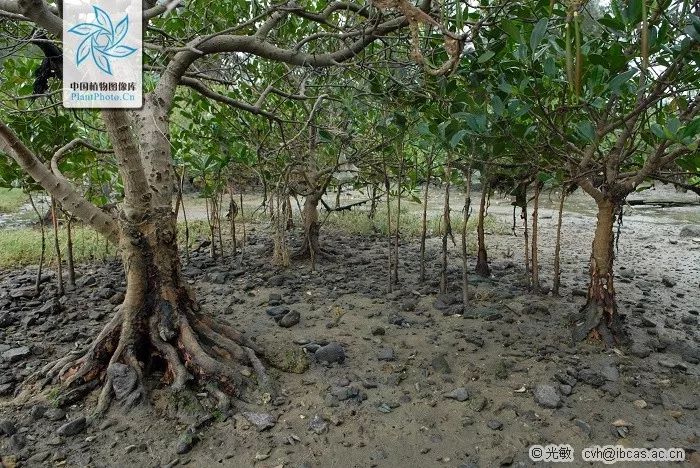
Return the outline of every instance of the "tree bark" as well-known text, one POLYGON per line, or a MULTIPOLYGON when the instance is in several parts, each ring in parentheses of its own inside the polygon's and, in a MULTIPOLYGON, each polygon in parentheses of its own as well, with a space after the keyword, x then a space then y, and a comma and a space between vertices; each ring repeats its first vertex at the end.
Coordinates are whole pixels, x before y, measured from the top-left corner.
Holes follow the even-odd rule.
POLYGON ((318 257, 326 255, 323 251, 320 245, 320 230, 318 206, 322 197, 322 192, 313 192, 305 197, 302 213, 302 219, 304 230, 302 247, 294 255, 294 259, 301 259, 308 258, 311 262, 312 269, 314 269, 316 260, 318 257))
POLYGON ((72 225, 73 219, 71 214, 65 213, 67 221, 66 223, 67 239, 66 247, 67 255, 68 279, 69 284, 74 287, 76 283, 75 282, 75 269, 74 254, 72 232, 72 225))
POLYGON ((422 215, 421 235, 420 244, 420 281, 425 282, 425 258, 426 246, 427 224, 427 210, 429 190, 432 174, 432 152, 429 158, 426 179, 426 184, 424 192, 422 215))
POLYGON ((472 171, 470 166, 464 173, 465 183, 465 193, 463 221, 461 236, 462 260, 463 260, 462 271, 462 286, 463 306, 465 313, 468 309, 469 305, 469 300, 468 293, 469 285, 468 281, 469 277, 468 264, 467 227, 470 216, 471 204, 471 187, 472 171))
POLYGON ((561 270, 560 262, 561 242, 561 231, 563 219, 563 212, 566 195, 566 187, 562 187, 562 191, 560 197, 558 210, 558 214, 556 234, 556 239, 554 257, 554 269, 553 290, 553 294, 558 296, 560 292, 561 270))
POLYGON ((598 211, 596 228, 592 248, 589 269, 590 281, 588 289, 586 304, 582 307, 574 327, 573 338, 577 342, 589 337, 602 340, 606 347, 613 348, 616 344, 626 340, 622 327, 621 320, 617 312, 613 279, 614 243, 613 227, 618 204, 607 198, 601 198, 597 201, 598 211))
POLYGON ((445 169, 445 178, 446 180, 445 187, 443 213, 444 228, 442 240, 442 259, 440 279, 440 293, 445 294, 448 288, 447 267, 448 258, 447 253, 448 237, 452 235, 450 213, 450 187, 451 177, 450 156, 448 153, 445 169))
POLYGON ((58 211, 55 199, 51 196, 51 212, 54 242, 54 251, 56 259, 57 271, 57 278, 58 292, 59 296, 63 296, 65 292, 64 287, 63 272, 62 259, 60 247, 59 234, 58 211))
POLYGON ((485 242, 484 221, 486 209, 486 201, 489 189, 489 184, 488 181, 483 184, 478 218, 477 225, 477 239, 478 243, 477 254, 477 262, 475 270, 478 275, 484 277, 489 277, 491 272, 488 263, 487 252, 485 242))
POLYGON ((539 180, 536 180, 533 201, 532 226, 532 238, 531 247, 532 251, 531 258, 531 276, 532 280, 531 285, 535 292, 539 292, 540 288, 538 256, 538 217, 539 201, 541 186, 539 180))

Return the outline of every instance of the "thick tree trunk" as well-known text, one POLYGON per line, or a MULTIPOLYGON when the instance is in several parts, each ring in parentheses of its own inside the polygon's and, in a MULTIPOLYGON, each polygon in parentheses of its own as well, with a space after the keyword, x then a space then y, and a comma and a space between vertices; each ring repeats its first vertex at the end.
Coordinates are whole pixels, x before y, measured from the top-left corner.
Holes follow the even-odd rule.
POLYGON ((598 209, 597 223, 593 242, 589 268, 590 280, 587 297, 587 302, 581 310, 574 329, 573 335, 574 341, 580 341, 588 337, 602 340, 609 349, 625 339, 620 318, 617 313, 613 280, 614 243, 613 226, 618 205, 605 197, 597 201, 598 209))
POLYGON ((334 257, 329 253, 325 251, 321 248, 319 239, 320 229, 318 207, 323 194, 320 192, 315 192, 305 197, 302 213, 302 219, 304 230, 302 247, 292 256, 296 259, 303 259, 307 258, 311 260, 312 269, 315 268, 315 263, 318 257, 334 257))
MULTIPOLYGON (((199 306, 182 278, 176 242, 176 227, 174 215, 168 211, 152 211, 139 221, 122 218, 120 222, 122 233, 120 245, 127 281, 126 296, 118 311, 84 354, 71 354, 48 365, 41 371, 45 380, 43 384, 60 383, 69 388, 93 388, 93 383, 103 381, 103 387, 98 400, 97 411, 103 412, 114 398, 127 408, 141 401, 145 395, 144 374, 160 367, 164 369, 164 379, 176 391, 182 389, 188 381, 194 379, 204 383, 215 383, 225 394, 235 394, 248 382, 239 371, 241 366, 250 365, 260 374, 262 367, 256 355, 259 351, 251 342, 228 325, 201 314, 199 306)), ((258 376, 258 381, 269 385, 269 380, 265 374, 258 376)))
POLYGON ((477 225, 477 239, 478 243, 477 254, 477 262, 475 270, 477 274, 483 277, 489 277, 491 272, 488 263, 487 252, 485 244, 485 238, 484 221, 486 209, 486 200, 488 195, 489 187, 488 182, 483 184, 478 218, 477 225))

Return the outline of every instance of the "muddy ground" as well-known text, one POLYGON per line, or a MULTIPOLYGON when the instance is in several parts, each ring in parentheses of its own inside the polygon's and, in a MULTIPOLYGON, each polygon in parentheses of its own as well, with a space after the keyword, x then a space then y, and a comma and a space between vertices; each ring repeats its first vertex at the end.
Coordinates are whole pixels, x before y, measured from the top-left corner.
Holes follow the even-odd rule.
MULTIPOLYGON (((130 466, 391 467, 436 466, 455 467, 532 466, 527 449, 531 444, 568 443, 575 449, 575 466, 584 466, 579 451, 589 445, 620 444, 629 447, 682 447, 697 466, 700 448, 700 328, 700 244, 696 238, 679 236, 683 225, 700 222, 697 207, 668 210, 628 208, 621 230, 616 272, 619 303, 634 345, 607 353, 596 343, 571 344, 570 317, 584 302, 590 241, 595 220, 589 201, 577 194, 569 201, 564 229, 562 297, 529 294, 523 268, 522 231, 499 230, 487 236, 493 278, 471 278, 472 305, 465 314, 459 305, 461 268, 456 248, 451 247, 450 295, 438 295, 439 239, 428 240, 428 283, 418 283, 418 240, 404 239, 401 246, 400 283, 397 291, 386 294, 387 240, 378 236, 355 237, 322 230, 322 243, 339 254, 338 262, 321 262, 314 273, 303 263, 281 271, 269 259, 270 242, 263 226, 255 226, 241 258, 216 263, 201 249, 183 269, 206 310, 238 326, 286 367, 309 367, 303 374, 271 372, 279 387, 278 397, 271 399, 252 389, 229 408, 217 408, 212 392, 204 391, 173 400, 155 378, 151 383, 151 405, 123 414, 116 404, 105 419, 84 422, 96 395, 73 402, 52 392, 42 401, 19 404, 10 397, 21 390, 20 381, 45 363, 89 342, 121 299, 125 286, 118 262, 82 266, 79 287, 57 301, 50 271, 40 297, 31 297, 32 269, 0 272, 0 455, 6 466, 130 466), (286 311, 293 311, 281 327, 271 315, 286 311), (341 362, 320 363, 313 351, 330 343, 316 355, 341 362)), ((544 199, 540 217, 542 278, 550 285, 555 218, 551 203, 544 199)), ((490 212, 503 225, 512 223, 509 200, 493 199, 490 212)), ((454 206, 462 206, 458 194, 453 195, 454 206)))

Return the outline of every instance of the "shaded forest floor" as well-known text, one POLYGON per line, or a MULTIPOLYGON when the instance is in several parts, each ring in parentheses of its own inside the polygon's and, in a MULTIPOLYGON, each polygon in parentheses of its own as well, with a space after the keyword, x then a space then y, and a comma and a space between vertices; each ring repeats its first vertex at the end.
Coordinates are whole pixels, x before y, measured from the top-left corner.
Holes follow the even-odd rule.
MULTIPOLYGON (((87 414, 93 398, 56 409, 54 400, 17 407, 9 400, 21 380, 40 365, 88 342, 106 321, 125 289, 118 262, 81 266, 80 286, 55 303, 53 282, 47 280, 40 298, 28 297, 34 273, 29 269, 0 272, 0 436, 0 455, 8 466, 15 460, 27 466, 159 466, 179 464, 194 466, 265 467, 531 466, 527 450, 530 444, 569 443, 575 448, 576 466, 581 466, 580 450, 586 446, 618 443, 630 447, 683 447, 697 462, 700 449, 700 421, 698 391, 700 387, 700 293, 700 245, 691 238, 678 236, 683 222, 697 213, 646 214, 637 210, 623 223, 616 270, 619 305, 635 343, 629 348, 605 353, 596 342, 571 346, 570 316, 583 304, 593 217, 584 207, 568 213, 564 227, 562 298, 528 293, 522 255, 522 232, 515 237, 508 230, 512 215, 508 201, 494 199, 490 211, 502 227, 486 237, 494 276, 486 280, 471 275, 472 306, 463 314, 460 302, 461 261, 451 246, 450 295, 438 295, 439 238, 428 240, 428 282, 418 282, 418 242, 405 238, 401 246, 400 282, 394 293, 386 294, 387 239, 380 235, 351 235, 330 229, 322 230, 322 243, 341 255, 337 262, 321 262, 314 273, 303 263, 280 270, 269 263, 270 240, 260 225, 251 228, 242 259, 214 262, 202 248, 184 269, 205 309, 237 326, 288 365, 310 363, 304 374, 272 372, 280 387, 280 396, 270 401, 253 392, 226 412, 218 409, 207 391, 174 402, 157 381, 152 381, 152 407, 136 409, 126 415, 113 407, 106 419, 66 433, 65 424, 87 414), (270 315, 286 308, 299 313, 299 322, 283 329, 270 315), (335 342, 318 353, 332 359, 344 354, 344 362, 327 365, 314 358, 314 349, 335 342)), ((555 216, 545 204, 541 213, 541 275, 550 285, 555 216)))

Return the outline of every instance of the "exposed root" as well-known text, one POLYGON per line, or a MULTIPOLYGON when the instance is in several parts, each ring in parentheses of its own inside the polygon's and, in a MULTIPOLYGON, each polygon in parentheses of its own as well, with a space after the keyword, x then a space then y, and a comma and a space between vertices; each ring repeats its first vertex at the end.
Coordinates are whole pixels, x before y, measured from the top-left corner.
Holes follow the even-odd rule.
POLYGON ((241 370, 243 366, 251 366, 255 372, 261 390, 273 395, 273 385, 260 358, 262 354, 257 346, 231 326, 207 316, 199 316, 190 311, 178 313, 176 327, 177 333, 170 342, 164 340, 159 329, 159 314, 154 314, 147 320, 137 311, 119 310, 84 352, 73 352, 45 366, 33 376, 32 382, 39 382, 39 391, 49 384, 60 384, 64 391, 57 399, 57 404, 64 405, 77 401, 102 384, 95 410, 96 416, 103 413, 117 400, 125 411, 146 400, 144 369, 149 369, 152 362, 163 364, 165 368, 164 379, 173 391, 180 391, 194 378, 206 384, 221 408, 228 408, 230 404, 228 395, 236 395, 247 383, 241 370))
POLYGON ((574 344, 589 338, 595 341, 602 341, 606 349, 611 349, 620 344, 627 344, 629 338, 623 327, 621 318, 619 314, 608 314, 604 307, 594 302, 588 302, 579 312, 575 321, 572 336, 574 344))

